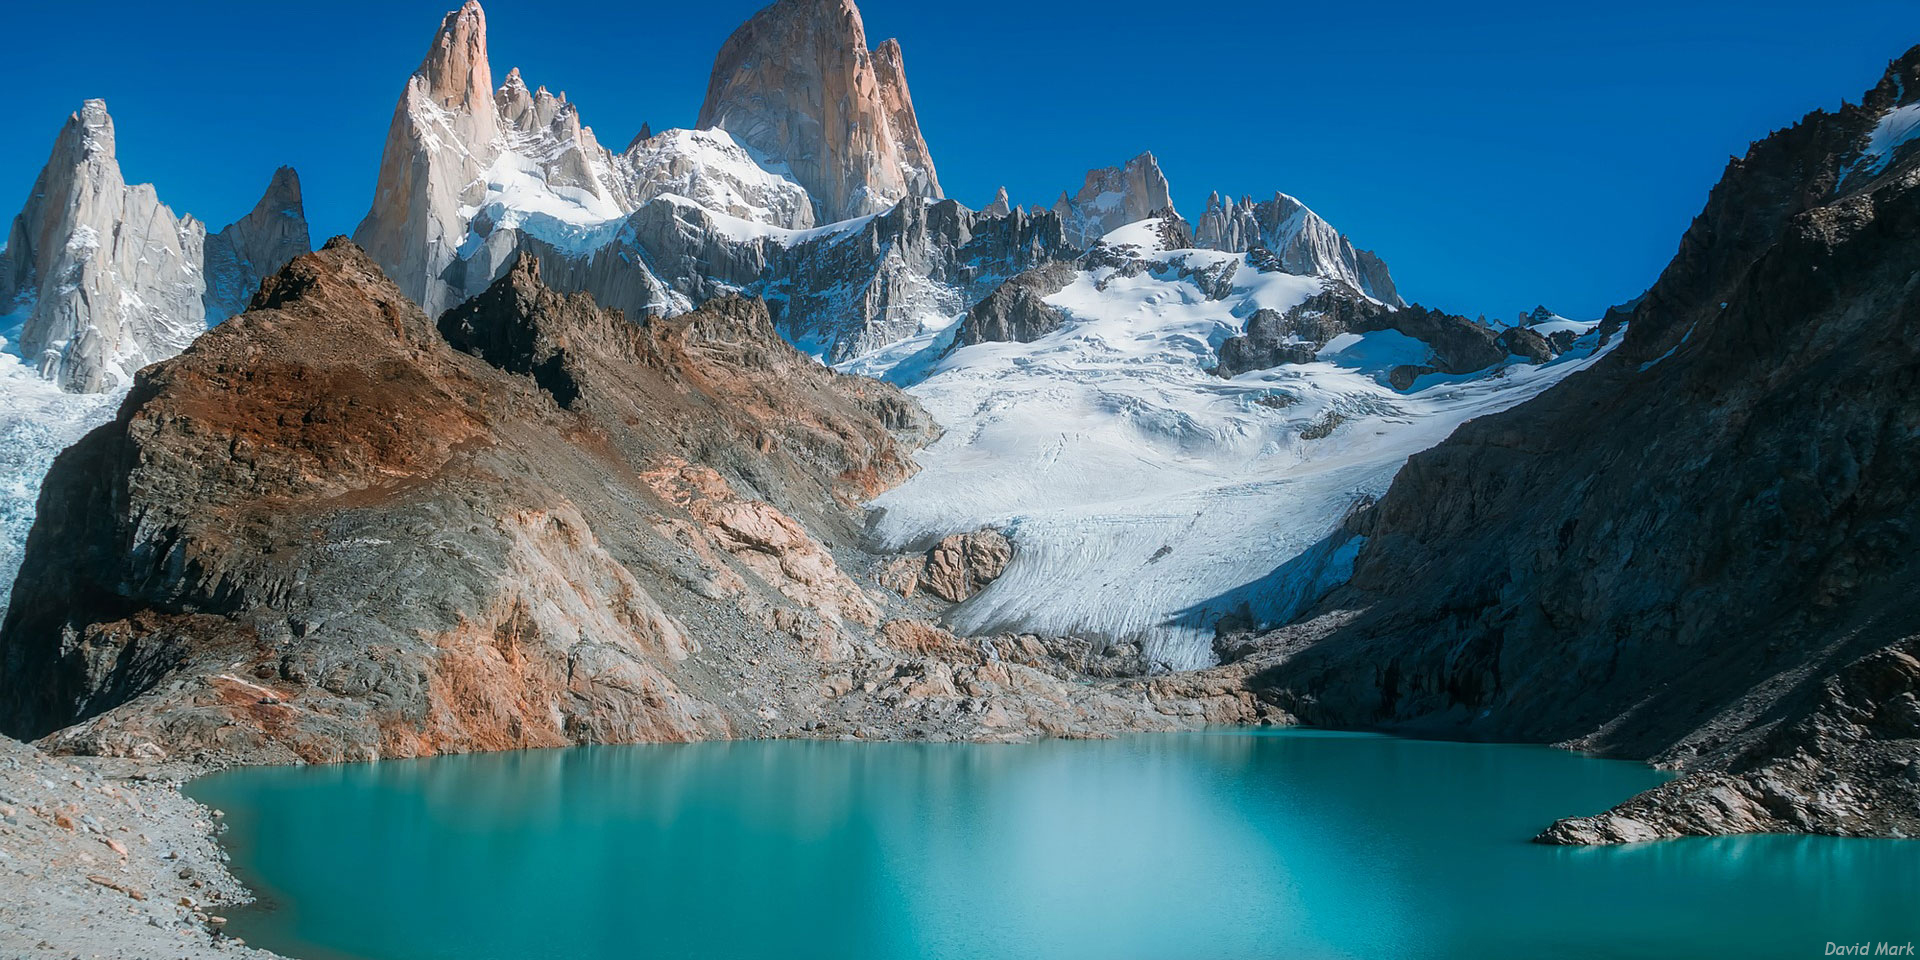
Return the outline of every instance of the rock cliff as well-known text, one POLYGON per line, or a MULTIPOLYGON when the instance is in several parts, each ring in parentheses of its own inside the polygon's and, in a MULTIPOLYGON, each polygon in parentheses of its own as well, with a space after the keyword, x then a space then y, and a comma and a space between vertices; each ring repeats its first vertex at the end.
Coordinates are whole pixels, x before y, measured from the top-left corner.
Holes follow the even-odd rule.
POLYGON ((1559 354, 1544 338, 1523 329, 1498 331, 1484 323, 1416 305, 1392 309, 1333 279, 1323 291, 1282 312, 1269 309, 1256 311, 1247 321, 1246 332, 1222 343, 1215 372, 1224 378, 1280 365, 1315 362, 1321 350, 1342 334, 1393 331, 1423 343, 1429 352, 1422 362, 1396 365, 1387 371, 1388 382, 1398 390, 1409 390, 1418 378, 1432 373, 1465 374, 1485 369, 1515 354, 1533 363, 1546 363, 1559 354))
POLYGON ((17 318, 20 353, 30 367, 72 392, 98 392, 127 384, 140 366, 177 353, 205 328, 202 267, 206 228, 191 216, 178 216, 159 200, 152 185, 127 185, 117 162, 114 124, 103 100, 89 100, 66 123, 21 212, 14 218, 5 250, 0 253, 0 306, 17 318))
POLYGON ((883 211, 908 196, 935 199, 943 197, 931 155, 919 129, 897 42, 889 39, 869 51, 860 12, 851 0, 780 0, 755 14, 724 43, 715 61, 697 127, 723 129, 773 163, 784 165, 815 200, 821 222, 831 222, 883 211))
POLYGON ((1618 346, 1594 366, 1519 408, 1466 423, 1443 444, 1413 457, 1386 495, 1338 535, 1361 542, 1350 583, 1324 600, 1321 614, 1267 638, 1276 660, 1258 682, 1308 722, 1395 727, 1449 735, 1565 742, 1611 755, 1651 758, 1686 775, 1607 814, 1557 824, 1542 839, 1568 844, 1772 830, 1913 836, 1920 832, 1920 683, 1914 530, 1920 529, 1920 380, 1920 150, 1886 133, 1920 96, 1920 47, 1898 60, 1859 104, 1811 114, 1733 159, 1655 286, 1602 329, 1618 346))

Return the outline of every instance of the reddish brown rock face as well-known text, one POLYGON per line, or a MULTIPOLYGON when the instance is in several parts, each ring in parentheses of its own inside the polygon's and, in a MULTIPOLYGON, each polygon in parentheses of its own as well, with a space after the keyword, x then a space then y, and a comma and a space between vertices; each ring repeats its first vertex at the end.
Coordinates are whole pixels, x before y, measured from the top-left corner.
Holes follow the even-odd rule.
POLYGON ((869 51, 859 10, 851 0, 782 0, 760 11, 728 39, 717 56, 697 127, 724 129, 772 161, 786 164, 822 208, 823 223, 877 212, 910 195, 938 199, 942 195, 932 159, 918 127, 897 41, 889 40, 869 51))
POLYGON ((743 711, 716 697, 721 678, 696 656, 702 635, 761 647, 771 665, 844 654, 881 616, 821 541, 853 542, 868 491, 908 475, 907 451, 929 430, 917 408, 892 388, 827 372, 778 340, 760 304, 734 301, 646 327, 544 288, 530 260, 439 326, 429 322, 355 247, 338 241, 266 282, 251 311, 212 331, 177 361, 147 371, 115 423, 88 438, 53 471, 30 577, 12 608, 0 677, 8 732, 32 737, 94 716, 67 739, 78 747, 130 753, 149 741, 170 752, 323 760, 584 742, 733 736, 743 711), (719 607, 686 586, 714 583, 719 607))
POLYGON ((992 530, 946 537, 929 552, 921 585, 934 595, 951 602, 959 602, 972 596, 1001 575, 1012 558, 1012 546, 1004 536, 992 530))

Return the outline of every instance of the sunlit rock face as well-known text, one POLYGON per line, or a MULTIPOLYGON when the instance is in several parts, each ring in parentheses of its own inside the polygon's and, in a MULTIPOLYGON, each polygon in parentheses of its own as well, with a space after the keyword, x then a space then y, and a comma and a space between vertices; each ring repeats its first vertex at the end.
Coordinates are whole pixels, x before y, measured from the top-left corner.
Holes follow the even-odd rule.
POLYGON ((937 199, 942 195, 934 163, 919 129, 904 72, 899 44, 890 38, 869 51, 859 9, 849 0, 781 0, 756 14, 726 41, 716 59, 697 127, 723 129, 773 162, 785 165, 814 198, 823 222, 881 212, 907 196, 937 199))
POLYGON ((1121 166, 1101 168, 1089 171, 1079 191, 1070 196, 1064 192, 1051 209, 1061 219, 1067 240, 1080 248, 1089 247, 1111 232, 1123 226, 1161 215, 1173 209, 1169 181, 1151 152, 1140 154, 1121 166))
POLYGON ((114 123, 103 100, 90 100, 67 121, 23 209, 14 220, 5 252, 0 254, 0 307, 9 313, 8 331, 18 324, 19 353, 28 365, 70 392, 98 392, 129 382, 134 371, 150 362, 177 353, 205 328, 204 281, 201 270, 206 233, 204 225, 190 216, 178 216, 159 200, 152 185, 127 185, 117 162, 114 123))

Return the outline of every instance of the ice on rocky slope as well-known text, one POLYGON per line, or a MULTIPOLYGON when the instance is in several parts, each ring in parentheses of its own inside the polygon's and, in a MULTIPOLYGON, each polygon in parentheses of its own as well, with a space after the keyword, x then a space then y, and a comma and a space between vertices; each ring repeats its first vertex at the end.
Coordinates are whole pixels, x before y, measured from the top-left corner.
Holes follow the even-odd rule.
POLYGON ((1108 236, 1108 243, 1134 243, 1152 268, 1132 276, 1110 267, 1087 271, 1049 301, 1070 316, 1065 327, 1032 344, 988 343, 959 349, 938 361, 912 390, 947 432, 920 456, 921 473, 878 499, 872 537, 889 551, 922 548, 943 536, 993 525, 1013 537, 1017 554, 1003 577, 950 613, 950 625, 963 632, 1026 631, 1134 642, 1172 668, 1210 663, 1216 621, 1230 613, 1265 622, 1284 619, 1346 577, 1357 543, 1338 550, 1323 542, 1356 505, 1383 493, 1408 456, 1435 444, 1467 419, 1516 405, 1593 360, 1596 336, 1546 366, 1513 363, 1404 394, 1384 383, 1386 368, 1426 358, 1425 344, 1391 331, 1336 339, 1315 363, 1277 367, 1226 380, 1210 374, 1218 347, 1259 307, 1285 310, 1321 290, 1323 279, 1257 271, 1245 256, 1211 251, 1158 249, 1157 231, 1137 223, 1108 236), (1214 300, 1193 280, 1194 271, 1236 260, 1230 291, 1214 300))
POLYGON ((22 363, 11 341, 0 340, 6 351, 0 353, 0 618, 4 616, 35 512, 40 485, 54 458, 90 430, 112 418, 125 394, 125 385, 107 393, 69 394, 22 363))
POLYGON ((1868 176, 1876 176, 1887 168, 1900 148, 1920 137, 1920 102, 1915 102, 1888 111, 1876 125, 1860 157, 1842 173, 1840 180, 1844 181, 1855 172, 1864 169, 1868 176))
POLYGON ((635 144, 619 159, 632 170, 636 200, 642 202, 655 196, 670 194, 683 197, 707 209, 740 220, 800 231, 815 226, 811 199, 785 165, 765 160, 721 129, 695 131, 674 129, 635 144))

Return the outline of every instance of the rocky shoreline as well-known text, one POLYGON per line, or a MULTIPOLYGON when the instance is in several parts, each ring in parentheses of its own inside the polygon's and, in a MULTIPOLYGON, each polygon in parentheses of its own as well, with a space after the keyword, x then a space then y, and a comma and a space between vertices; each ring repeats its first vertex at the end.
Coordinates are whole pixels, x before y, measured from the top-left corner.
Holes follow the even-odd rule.
POLYGON ((100 758, 56 757, 28 744, 0 736, 0 954, 10 957, 178 957, 196 960, 213 957, 274 957, 224 933, 222 911, 252 898, 232 875, 216 839, 221 814, 182 795, 179 784, 202 771, 185 765, 152 765, 100 758))
MULTIPOLYGON (((195 777, 239 764, 305 762, 277 755, 202 753, 190 759, 119 757, 47 752, 39 746, 0 736, 0 955, 11 957, 249 957, 267 960, 276 956, 225 933, 223 911, 252 901, 252 894, 229 872, 227 855, 217 842, 224 815, 185 796, 181 786, 195 777)), ((834 740, 1020 742, 1043 738, 1105 738, 1128 733, 1189 730, 1212 724, 1286 723, 1287 719, 1246 693, 1244 672, 1236 667, 1167 676, 1091 677, 1081 670, 1127 671, 1126 658, 1094 654, 1085 644, 1020 637, 995 638, 1006 659, 987 657, 984 646, 927 626, 895 631, 894 641, 922 655, 909 661, 856 663, 828 681, 832 709, 820 719, 778 737, 834 740)), ((57 732, 48 743, 73 743, 57 732)))

